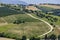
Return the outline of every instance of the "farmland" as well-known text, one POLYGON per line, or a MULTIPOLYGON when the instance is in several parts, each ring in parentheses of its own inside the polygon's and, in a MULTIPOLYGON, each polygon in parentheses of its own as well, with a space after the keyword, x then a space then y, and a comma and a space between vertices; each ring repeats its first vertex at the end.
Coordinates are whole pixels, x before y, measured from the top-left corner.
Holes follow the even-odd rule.
MULTIPOLYGON (((52 34, 55 34, 56 36, 60 35, 60 15, 59 14, 60 13, 60 9, 57 8, 57 9, 54 8, 53 7, 49 7, 48 6, 46 7, 46 6, 42 6, 42 5, 36 5, 36 6, 28 6, 28 7, 27 6, 20 6, 20 5, 17 5, 17 6, 13 5, 12 7, 11 5, 5 5, 5 6, 2 6, 0 7, 0 35, 1 37, 11 38, 11 39, 17 39, 17 38, 20 38, 21 40, 22 36, 26 36, 27 38, 31 38, 31 37, 40 37, 42 34, 43 36, 41 38, 44 38, 45 35, 47 34, 48 36, 52 34), (48 33, 50 33, 48 34, 48 33), (27 7, 27 8, 26 7, 27 7)), ((51 5, 52 6, 52 5, 51 5)))
POLYGON ((2 35, 5 35, 5 37, 13 38, 17 37, 21 37, 20 38, 24 35, 26 35, 27 38, 34 37, 32 36, 38 37, 36 36, 41 35, 46 32, 50 30, 49 26, 43 22, 39 20, 33 18, 29 16, 24 13, 15 11, 16 10, 12 10, 6 7, 0 7, 0 15, 1 13, 0 17, 0 21, 1 19, 0 23, 3 23, 1 24, 6 23, 8 24, 4 25, 1 25, 0 28, 0 33, 5 33, 2 35), (21 22, 23 19, 24 22, 18 24, 14 24, 14 20, 15 21, 18 20, 21 22), (41 24, 42 24, 42 25, 41 26, 41 24), (14 35, 15 35, 15 36, 14 37, 14 35))
POLYGON ((50 7, 56 9, 60 9, 60 6, 54 5, 42 5, 40 6, 50 7))
POLYGON ((39 9, 33 6, 27 6, 26 9, 30 10, 34 10, 32 11, 37 10, 39 9))

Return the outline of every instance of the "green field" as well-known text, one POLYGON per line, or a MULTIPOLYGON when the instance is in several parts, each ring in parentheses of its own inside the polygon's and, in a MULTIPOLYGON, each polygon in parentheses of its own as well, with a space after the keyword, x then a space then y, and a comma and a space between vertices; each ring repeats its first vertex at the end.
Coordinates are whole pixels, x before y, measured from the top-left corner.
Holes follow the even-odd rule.
POLYGON ((20 35, 21 38, 23 35, 27 35, 25 36, 30 37, 35 36, 36 37, 50 30, 49 27, 49 26, 42 22, 28 22, 26 23, 22 24, 24 23, 17 25, 11 24, 3 25, 5 26, 0 26, 0 32, 5 32, 6 33, 7 32, 12 33, 18 35, 20 35), (42 24, 44 25, 41 25, 42 24), (43 30, 42 31, 42 29, 43 29, 43 30))
POLYGON ((9 16, 9 15, 18 14, 18 12, 10 9, 6 7, 0 7, 0 17, 9 16))

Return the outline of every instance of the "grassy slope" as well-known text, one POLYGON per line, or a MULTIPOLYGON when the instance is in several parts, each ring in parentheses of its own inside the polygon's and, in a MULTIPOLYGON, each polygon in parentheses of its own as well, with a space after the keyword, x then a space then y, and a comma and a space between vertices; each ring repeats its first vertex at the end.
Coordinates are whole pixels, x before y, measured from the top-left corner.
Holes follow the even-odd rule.
POLYGON ((0 23, 3 22, 4 22, 4 20, 8 22, 8 23, 12 23, 13 21, 18 19, 21 20, 25 20, 27 22, 33 21, 31 22, 36 21, 40 21, 35 19, 34 19, 25 14, 22 14, 22 12, 18 13, 18 12, 10 9, 6 7, 0 7, 0 23))
POLYGON ((18 24, 20 25, 8 24, 9 25, 0 26, 0 32, 4 32, 7 33, 5 32, 14 33, 18 35, 19 34, 21 38, 22 35, 26 35, 27 37, 36 36, 40 35, 48 31, 49 31, 49 29, 48 25, 44 24, 46 23, 40 22, 25 22, 27 23, 18 24), (43 24, 43 25, 42 26, 42 24, 43 24))
POLYGON ((14 15, 3 17, 8 23, 10 23, 15 22, 13 21, 18 19, 19 20, 24 20, 26 22, 36 22, 34 21, 39 22, 39 20, 34 19, 29 16, 25 14, 16 14, 18 15, 14 15))
POLYGON ((18 14, 18 12, 16 11, 14 11, 6 7, 0 7, 0 17, 9 16, 9 15, 18 14))
POLYGON ((0 16, 1 21, 0 22, 3 22, 4 23, 5 21, 8 22, 9 24, 6 25, 0 26, 0 32, 4 32, 7 33, 8 31, 9 33, 15 33, 21 35, 21 36, 25 34, 27 37, 30 37, 30 36, 37 36, 42 34, 46 32, 49 31, 48 25, 46 25, 46 24, 40 21, 32 18, 31 17, 25 14, 22 14, 17 12, 9 9, 5 7, 1 7, 0 12, 1 15, 0 16), (18 25, 15 25, 11 23, 15 20, 19 19, 19 20, 25 20, 26 22, 25 23, 22 23, 18 25), (24 31, 26 32, 24 33, 24 31), (2 19, 2 18, 4 18, 2 19), (6 20, 4 21, 4 20, 6 20), (45 29, 43 30, 43 29, 45 29), (23 33, 21 34, 21 33, 23 33), (11 14, 11 15, 10 15, 11 14))

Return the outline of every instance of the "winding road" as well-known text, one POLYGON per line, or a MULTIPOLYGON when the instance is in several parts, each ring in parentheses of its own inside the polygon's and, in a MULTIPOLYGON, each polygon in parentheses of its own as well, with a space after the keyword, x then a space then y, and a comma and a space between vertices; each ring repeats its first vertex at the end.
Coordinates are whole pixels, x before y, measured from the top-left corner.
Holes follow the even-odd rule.
MULTIPOLYGON (((27 15, 33 18, 41 21, 45 23, 49 26, 50 30, 47 32, 43 34, 38 36, 39 37, 44 36, 50 33, 51 31, 52 33, 53 28, 54 27, 47 22, 39 18, 33 16, 33 15, 26 13, 27 15)), ((14 10, 14 9, 9 8, 12 10, 14 10)), ((28 37, 27 40, 29 40, 28 37)), ((15 11, 16 11, 17 10, 15 10, 15 11)), ((18 12, 19 12, 19 11, 18 10, 18 12)))
POLYGON ((33 18, 41 21, 45 23, 49 26, 50 26, 50 31, 47 32, 43 34, 38 36, 39 37, 44 36, 50 33, 51 31, 52 33, 53 28, 54 27, 47 22, 39 18, 35 17, 30 14, 26 14, 33 18))

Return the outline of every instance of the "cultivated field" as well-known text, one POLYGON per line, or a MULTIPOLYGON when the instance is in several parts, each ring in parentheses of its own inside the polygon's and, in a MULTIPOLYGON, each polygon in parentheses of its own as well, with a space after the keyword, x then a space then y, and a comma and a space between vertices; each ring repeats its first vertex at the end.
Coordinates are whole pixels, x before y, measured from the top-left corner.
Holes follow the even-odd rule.
POLYGON ((60 9, 60 6, 52 5, 41 5, 39 6, 43 6, 50 7, 56 9, 60 9))
POLYGON ((30 10, 34 10, 32 11, 37 10, 39 9, 33 6, 26 6, 26 9, 30 10))

